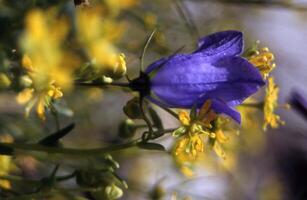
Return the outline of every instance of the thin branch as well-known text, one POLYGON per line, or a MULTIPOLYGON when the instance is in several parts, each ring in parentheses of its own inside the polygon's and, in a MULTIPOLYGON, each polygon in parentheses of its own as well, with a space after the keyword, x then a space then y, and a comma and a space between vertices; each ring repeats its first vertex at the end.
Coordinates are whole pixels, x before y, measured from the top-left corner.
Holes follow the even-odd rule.
POLYGON ((14 150, 34 151, 43 152, 51 154, 65 154, 77 156, 95 156, 108 153, 114 151, 122 150, 128 148, 136 146, 140 141, 140 139, 139 139, 127 143, 109 146, 107 147, 98 148, 90 149, 81 149, 67 148, 51 147, 38 144, 29 144, 9 143, 0 143, 0 147, 2 148, 6 148, 14 150))
POLYGON ((90 87, 90 86, 94 87, 98 87, 113 86, 121 87, 130 88, 130 84, 128 83, 115 82, 107 83, 101 83, 85 82, 77 82, 76 80, 75 85, 80 86, 86 86, 90 87))

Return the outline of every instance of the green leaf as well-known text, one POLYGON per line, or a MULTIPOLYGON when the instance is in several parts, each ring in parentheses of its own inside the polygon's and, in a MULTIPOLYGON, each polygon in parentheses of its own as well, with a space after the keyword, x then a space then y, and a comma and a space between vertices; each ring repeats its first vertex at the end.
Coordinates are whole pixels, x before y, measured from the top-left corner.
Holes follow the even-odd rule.
POLYGON ((58 145, 59 140, 65 136, 74 129, 75 125, 73 122, 72 124, 71 124, 60 130, 44 138, 39 141, 39 144, 49 146, 54 146, 58 145))
POLYGON ((156 143, 138 143, 138 144, 137 146, 142 149, 151 150, 166 151, 164 146, 160 144, 156 143))
POLYGON ((151 117, 155 127, 157 127, 157 128, 159 131, 164 129, 163 126, 162 122, 160 117, 154 109, 150 107, 149 109, 149 113, 151 117))

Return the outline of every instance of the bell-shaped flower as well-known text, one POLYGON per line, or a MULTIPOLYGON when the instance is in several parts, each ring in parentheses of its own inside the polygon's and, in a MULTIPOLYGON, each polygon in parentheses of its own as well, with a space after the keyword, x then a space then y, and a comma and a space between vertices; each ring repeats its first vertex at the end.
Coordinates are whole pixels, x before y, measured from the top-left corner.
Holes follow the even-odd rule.
POLYGON ((147 95, 147 98, 156 103, 172 108, 191 108, 195 105, 201 107, 206 100, 210 99, 212 102, 212 108, 217 114, 222 113, 229 116, 239 123, 241 120, 240 113, 233 108, 242 103, 248 97, 255 93, 265 83, 258 69, 245 59, 240 56, 243 49, 243 34, 238 31, 222 31, 200 39, 198 49, 192 53, 188 54, 176 54, 166 58, 161 59, 148 66, 145 72, 150 78, 150 95, 147 95))

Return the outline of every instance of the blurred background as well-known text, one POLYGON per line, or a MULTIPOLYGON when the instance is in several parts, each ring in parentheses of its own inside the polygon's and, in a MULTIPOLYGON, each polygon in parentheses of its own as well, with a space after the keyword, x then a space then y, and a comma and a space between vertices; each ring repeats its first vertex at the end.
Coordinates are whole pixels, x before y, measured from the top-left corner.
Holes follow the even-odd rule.
MULTIPOLYGON (((16 99, 18 95, 25 88, 21 63, 23 55, 29 51, 33 58, 38 53, 31 50, 34 45, 46 44, 60 42, 60 54, 70 54, 63 61, 73 69, 80 72, 79 67, 85 63, 93 63, 105 65, 106 55, 111 52, 124 53, 126 58, 127 74, 131 79, 137 77, 140 65, 140 56, 147 38, 156 27, 158 29, 148 49, 144 60, 145 66, 160 58, 172 54, 184 45, 183 53, 195 50, 198 38, 214 32, 225 30, 241 30, 244 34, 245 48, 251 47, 259 39, 261 47, 268 47, 274 54, 277 67, 272 73, 280 90, 279 101, 281 105, 289 102, 294 90, 307 99, 306 47, 307 39, 306 21, 307 17, 307 1, 283 0, 115 0, 93 0, 83 1, 61 0, 54 1, 16 0, 0 0, 0 67, 1 73, 0 114, 0 134, 4 141, 7 136, 16 142, 35 142, 56 131, 56 123, 51 112, 46 111, 45 120, 39 119, 34 107, 26 118, 24 114, 25 105, 21 105, 16 99), (30 36, 35 35, 40 25, 34 21, 36 14, 45 20, 52 28, 46 28, 44 34, 52 33, 36 40, 30 36), (62 30, 58 16, 64 16, 68 30, 64 30, 66 40, 54 35, 62 30), (98 51, 96 45, 108 46, 98 51), (86 9, 87 15, 82 15, 82 9, 86 9)), ((144 199, 215 199, 257 199, 270 200, 307 198, 307 182, 305 177, 307 166, 307 154, 306 119, 294 109, 287 110, 283 108, 276 110, 285 124, 279 128, 262 131, 263 115, 262 110, 250 109, 243 118, 243 125, 236 132, 229 135, 230 140, 224 147, 226 155, 224 160, 208 150, 202 158, 193 166, 194 176, 189 176, 180 170, 172 154, 175 139, 169 135, 161 137, 156 141, 166 146, 167 152, 130 149, 112 153, 112 157, 121 165, 117 173, 129 184, 121 199, 133 200, 144 199)), ((59 126, 63 128, 74 121, 76 128, 62 139, 62 146, 74 148, 91 148, 120 143, 139 136, 144 129, 140 129, 134 134, 126 136, 119 127, 127 118, 122 110, 126 102, 136 95, 125 90, 109 88, 87 88, 70 85, 63 93, 63 97, 55 104, 58 111, 59 126)), ((60 174, 65 174, 76 167, 82 168, 101 164, 99 158, 59 159, 57 154, 48 156, 19 152, 13 158, 9 174, 37 181, 52 171, 52 166, 61 163, 60 174)), ((165 128, 177 128, 180 124, 163 110, 155 106, 165 128)), ((105 199, 98 194, 77 192, 77 196, 87 199, 105 199)), ((23 183, 10 181, 10 187, 20 191, 28 191, 32 188, 24 188, 23 183)), ((75 199, 63 191, 45 199, 75 199)), ((65 187, 75 185, 75 181, 67 181, 60 184, 65 187)), ((77 78, 88 80, 88 73, 79 73, 77 78)), ((60 77, 62 65, 55 73, 55 77, 60 77)), ((263 96, 265 91, 260 91, 256 98, 263 96)), ((94 72, 101 76, 100 70, 94 72)), ((34 61, 40 65, 46 63, 34 61)))

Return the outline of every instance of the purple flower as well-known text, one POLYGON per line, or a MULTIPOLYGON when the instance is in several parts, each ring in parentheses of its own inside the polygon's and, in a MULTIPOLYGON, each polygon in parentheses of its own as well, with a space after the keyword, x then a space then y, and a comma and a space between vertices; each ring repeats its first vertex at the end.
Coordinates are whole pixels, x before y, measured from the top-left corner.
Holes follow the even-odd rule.
POLYGON ((243 34, 238 31, 225 31, 210 35, 199 40, 198 49, 192 53, 188 54, 176 54, 167 58, 163 58, 151 64, 144 73, 150 76, 150 85, 151 95, 147 97, 152 101, 168 107, 179 108, 190 108, 195 104, 199 107, 208 99, 212 99, 212 109, 219 113, 223 113, 231 117, 239 123, 241 120, 240 113, 236 111, 233 107, 239 105, 248 97, 256 92, 260 86, 265 84, 261 75, 255 67, 245 59, 240 56, 243 49, 243 34))

